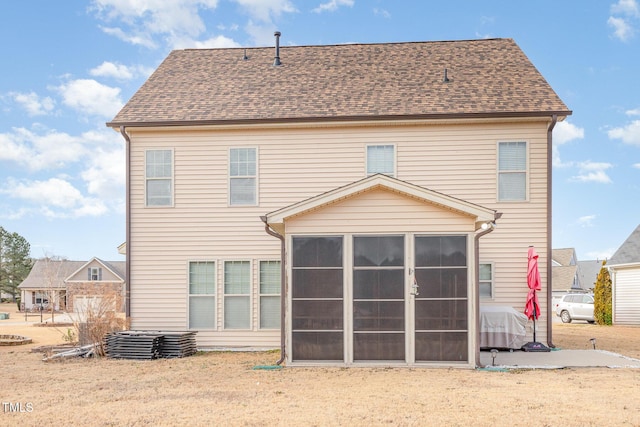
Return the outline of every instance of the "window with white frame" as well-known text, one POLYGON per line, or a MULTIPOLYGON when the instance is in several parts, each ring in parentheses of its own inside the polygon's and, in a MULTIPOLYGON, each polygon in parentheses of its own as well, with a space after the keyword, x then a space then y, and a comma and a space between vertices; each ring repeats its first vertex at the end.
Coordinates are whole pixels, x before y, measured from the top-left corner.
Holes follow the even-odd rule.
POLYGON ((229 152, 229 205, 257 205, 257 148, 231 148, 229 152))
POLYGON ((527 146, 526 142, 519 141, 517 142, 499 142, 498 147, 498 201, 523 201, 527 199, 527 146))
POLYGON ((171 206, 173 202, 173 150, 147 150, 145 156, 146 201, 146 206, 171 206))
POLYGON ((189 262, 189 329, 216 329, 216 264, 212 261, 189 262))
POLYGON ((88 280, 91 281, 101 281, 102 279, 102 269, 99 267, 89 267, 88 270, 88 280))
POLYGON ((482 298, 493 298, 493 276, 494 278, 493 269, 493 263, 481 263, 479 266, 479 296, 482 298))
POLYGON ((251 263, 248 261, 224 261, 224 329, 251 329, 251 305, 250 301, 251 279, 251 263))
POLYGON ((367 175, 371 175, 379 173, 391 176, 395 176, 395 145, 368 145, 366 154, 367 158, 367 175))
POLYGON ((281 271, 281 266, 280 261, 260 261, 259 278, 260 308, 260 329, 280 329, 280 316, 281 312, 280 307, 281 271))

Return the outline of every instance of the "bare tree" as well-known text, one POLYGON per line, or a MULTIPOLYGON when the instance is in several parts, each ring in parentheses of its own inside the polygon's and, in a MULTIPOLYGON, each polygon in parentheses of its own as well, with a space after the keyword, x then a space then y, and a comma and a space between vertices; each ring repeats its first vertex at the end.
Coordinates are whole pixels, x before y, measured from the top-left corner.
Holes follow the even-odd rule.
POLYGON ((52 256, 50 255, 40 260, 44 263, 43 272, 43 279, 49 303, 48 308, 51 314, 51 322, 54 323, 55 308, 56 304, 60 304, 60 291, 64 289, 64 282, 67 272, 64 266, 66 259, 59 256, 52 256))

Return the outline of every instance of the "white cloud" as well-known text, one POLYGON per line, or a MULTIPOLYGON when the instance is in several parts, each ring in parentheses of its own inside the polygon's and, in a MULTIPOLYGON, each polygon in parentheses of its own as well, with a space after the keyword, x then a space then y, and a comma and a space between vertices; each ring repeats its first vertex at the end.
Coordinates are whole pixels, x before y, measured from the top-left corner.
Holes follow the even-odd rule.
POLYGON ((577 126, 566 120, 556 124, 553 131, 553 138, 552 157, 553 165, 556 167, 562 167, 567 166, 567 164, 563 164, 560 157, 559 146, 571 141, 584 138, 584 129, 577 126))
POLYGON ((158 45, 153 41, 154 36, 160 35, 164 37, 172 44, 176 40, 198 37, 206 31, 206 27, 199 15, 199 9, 212 10, 217 7, 218 0, 183 0, 179 1, 151 0, 94 0, 93 9, 105 22, 119 21, 123 26, 102 27, 104 32, 117 37, 126 42, 154 49, 158 45))
POLYGON ((37 181, 26 180, 18 181, 14 179, 7 180, 4 186, 0 188, 0 192, 12 198, 21 200, 30 203, 35 207, 31 210, 23 208, 21 212, 25 215, 31 212, 37 212, 49 218, 70 218, 88 216, 98 216, 108 212, 105 204, 98 198, 83 196, 81 192, 65 179, 57 178, 51 178, 45 181, 37 181))
POLYGON ((241 45, 233 40, 224 36, 219 35, 206 40, 199 41, 189 38, 179 39, 175 39, 173 43, 173 49, 195 48, 199 49, 208 48, 224 48, 241 47, 241 45))
POLYGON ((321 4, 317 7, 311 10, 315 13, 321 13, 327 11, 332 12, 338 9, 339 7, 344 6, 353 7, 354 3, 354 0, 331 0, 321 4))
POLYGON ((55 103, 53 99, 49 97, 40 98, 35 92, 25 93, 12 92, 8 94, 13 98, 13 100, 22 106, 27 112, 29 116, 47 115, 55 109, 55 103))
POLYGON ((378 16, 382 16, 382 17, 387 19, 391 18, 391 15, 387 10, 375 7, 373 10, 374 15, 378 16))
POLYGON ((636 109, 627 110, 625 113, 626 115, 633 116, 640 116, 640 108, 634 108, 636 109))
POLYGON ((612 5, 610 9, 612 14, 623 14, 629 16, 636 17, 640 17, 640 8, 636 0, 619 0, 618 2, 612 5))
POLYGON ((640 9, 637 0, 619 0, 618 2, 613 4, 610 8, 612 16, 610 16, 607 22, 614 30, 614 36, 624 42, 629 40, 634 37, 636 30, 634 27, 638 22, 637 21, 640 16, 640 9))
POLYGON ((633 164, 632 167, 635 168, 640 169, 640 163, 635 163, 637 164, 633 164))
POLYGON ((77 80, 72 80, 55 88, 62 96, 64 104, 84 114, 97 115, 110 118, 114 116, 122 108, 123 103, 120 97, 120 89, 102 84, 92 79, 79 79, 77 80))
POLYGON ((121 136, 113 132, 106 133, 97 131, 85 134, 85 138, 90 141, 92 148, 86 162, 87 166, 80 174, 81 178, 85 181, 88 193, 104 200, 109 201, 109 204, 115 203, 124 198, 125 178, 125 151, 124 142, 121 136))
POLYGON ((612 182, 611 178, 605 172, 613 166, 609 163, 585 161, 577 164, 579 171, 578 175, 571 178, 572 181, 579 182, 588 182, 603 183, 607 184, 612 182))
POLYGON ((586 215, 588 216, 583 216, 579 218, 578 217, 577 223, 579 226, 587 228, 588 227, 593 227, 594 223, 595 218, 596 220, 596 215, 586 215))
POLYGON ((133 33, 128 33, 120 28, 108 27, 104 26, 100 26, 103 32, 109 35, 111 35, 125 42, 135 45, 146 47, 150 49, 154 49, 157 48, 157 44, 153 40, 152 36, 149 34, 141 33, 138 29, 133 30, 132 29, 133 33))
POLYGON ((84 132, 81 136, 71 136, 64 133, 50 132, 39 135, 29 130, 15 128, 11 134, 0 134, 0 161, 7 160, 33 171, 65 167, 65 175, 58 175, 54 178, 33 181, 7 178, 0 185, 0 193, 15 199, 30 203, 29 207, 14 208, 2 207, 2 217, 15 219, 31 214, 45 216, 51 218, 67 218, 102 215, 110 210, 122 213, 124 209, 125 167, 124 142, 120 135, 108 129, 84 132), (72 179, 82 180, 85 195, 71 183, 72 179), (71 164, 80 165, 82 169, 72 168, 71 164))
POLYGON ((632 38, 634 34, 634 30, 632 26, 623 18, 619 18, 611 16, 607 22, 614 30, 614 36, 622 41, 626 41, 632 38))
POLYGON ((235 0, 251 18, 255 19, 264 23, 272 23, 273 19, 279 17, 284 13, 294 13, 298 11, 290 0, 235 0))
POLYGON ((90 70, 90 74, 97 77, 108 77, 115 78, 119 80, 129 80, 134 78, 135 73, 131 68, 121 64, 105 61, 100 65, 90 70))
POLYGON ((620 127, 609 130, 608 133, 609 138, 614 139, 621 139, 624 143, 634 145, 640 146, 640 120, 635 120, 623 127, 620 127))
POLYGON ((567 142, 577 139, 584 139, 584 129, 577 126, 566 120, 557 123, 553 130, 553 140, 554 144, 561 145, 567 142))
POLYGON ((78 161, 85 152, 82 137, 74 137, 68 134, 54 131, 38 134, 24 128, 14 128, 11 133, 0 134, 0 160, 11 161, 32 171, 61 168, 78 161))

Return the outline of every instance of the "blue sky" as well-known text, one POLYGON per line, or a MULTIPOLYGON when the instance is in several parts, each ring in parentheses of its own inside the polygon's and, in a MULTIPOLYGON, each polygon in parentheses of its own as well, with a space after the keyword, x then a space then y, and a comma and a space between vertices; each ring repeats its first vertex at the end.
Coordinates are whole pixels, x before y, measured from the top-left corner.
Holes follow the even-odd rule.
POLYGON ((84 261, 96 256, 105 260, 122 260, 116 249, 125 239, 124 142, 121 136, 105 126, 173 48, 272 46, 274 29, 282 32, 281 45, 301 45, 474 39, 499 37, 514 39, 573 112, 567 121, 557 125, 554 133, 553 204, 553 247, 575 247, 580 260, 610 257, 640 222, 640 0, 435 1, 347 0, 95 0, 77 1, 25 0, 1 3, 0 35, 3 64, 0 75, 0 226, 24 236, 31 244, 33 257, 57 256, 84 261))

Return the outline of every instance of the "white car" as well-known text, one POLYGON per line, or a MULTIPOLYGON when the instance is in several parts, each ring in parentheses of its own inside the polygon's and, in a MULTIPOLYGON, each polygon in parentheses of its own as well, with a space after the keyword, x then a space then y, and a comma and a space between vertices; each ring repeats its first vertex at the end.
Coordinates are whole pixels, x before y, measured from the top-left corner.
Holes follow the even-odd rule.
POLYGON ((570 323, 574 320, 585 320, 590 323, 594 323, 594 295, 578 293, 579 294, 568 294, 563 296, 560 301, 556 304, 555 309, 556 315, 560 317, 563 323, 570 323))

